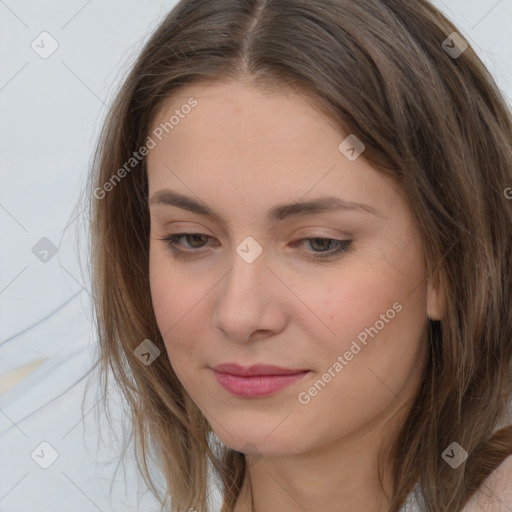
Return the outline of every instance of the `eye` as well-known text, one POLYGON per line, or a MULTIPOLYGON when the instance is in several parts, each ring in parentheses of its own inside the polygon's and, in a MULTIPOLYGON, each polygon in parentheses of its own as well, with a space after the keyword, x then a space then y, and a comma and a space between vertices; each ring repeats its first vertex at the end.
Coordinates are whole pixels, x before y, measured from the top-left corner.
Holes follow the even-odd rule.
MULTIPOLYGON (((178 233, 159 239, 166 242, 169 248, 174 254, 176 258, 184 259, 198 255, 201 251, 208 239, 213 238, 208 235, 197 233, 178 233), (189 249, 180 249, 178 242, 181 238, 186 238, 189 245, 189 249)), ((318 244, 321 247, 319 251, 314 250, 309 252, 308 258, 319 260, 331 258, 349 251, 352 240, 342 240, 320 237, 306 238, 293 242, 290 246, 295 247, 306 241, 312 247, 318 244), (328 247, 337 244, 334 249, 328 247)))
POLYGON ((176 258, 183 259, 195 256, 199 251, 196 249, 200 249, 205 246, 200 244, 204 243, 204 239, 208 239, 212 237, 205 234, 195 233, 180 233, 171 235, 167 237, 159 239, 167 243, 167 246, 174 254, 176 258), (187 250, 179 249, 178 241, 182 238, 186 238, 187 241, 192 239, 193 241, 191 245, 193 250, 187 250))
POLYGON ((352 241, 353 240, 342 240, 319 237, 312 238, 305 238, 291 244, 294 247, 303 242, 307 242, 311 248, 318 244, 323 249, 318 252, 314 250, 309 257, 316 259, 323 259, 332 258, 338 255, 349 251, 352 241), (337 244, 334 249, 325 249, 326 246, 331 246, 337 244))

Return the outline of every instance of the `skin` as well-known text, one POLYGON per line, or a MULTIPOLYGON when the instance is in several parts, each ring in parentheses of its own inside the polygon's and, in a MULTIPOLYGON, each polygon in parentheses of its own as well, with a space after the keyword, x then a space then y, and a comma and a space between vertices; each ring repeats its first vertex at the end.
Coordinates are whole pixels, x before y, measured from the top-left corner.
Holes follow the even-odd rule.
MULTIPOLYGON (((419 386, 427 355, 427 317, 442 319, 438 295, 426 276, 424 254, 412 213, 398 187, 361 157, 351 162, 337 148, 346 137, 315 105, 312 98, 285 87, 270 93, 245 80, 191 85, 169 100, 154 119, 152 130, 193 97, 199 102, 147 155, 150 200, 161 189, 171 189, 205 203, 225 218, 226 223, 172 206, 150 202, 151 228, 150 251, 150 285, 155 314, 171 364, 181 382, 223 443, 246 454, 250 464, 235 511, 282 512, 306 510, 356 512, 389 510, 377 480, 376 453, 398 429, 419 386), (211 367, 222 362, 263 363, 311 371, 299 382, 264 398, 239 398, 219 386, 211 367), (341 211, 268 222, 265 212, 278 203, 312 199, 331 194, 379 209, 379 216, 356 211, 341 211), (349 348, 359 333, 374 325, 397 302, 403 307, 306 406, 298 401, 298 394, 309 389, 349 348), (293 247, 292 242, 319 237, 353 241, 350 250, 322 262, 308 257, 337 247, 306 240, 293 247), (184 260, 176 259, 163 237, 183 232, 205 234, 212 238, 181 238, 177 243, 182 250, 201 253, 184 260), (235 250, 250 235, 264 250, 253 263, 246 262, 235 250)), ((386 475, 385 488, 389 491, 391 481, 386 475)))

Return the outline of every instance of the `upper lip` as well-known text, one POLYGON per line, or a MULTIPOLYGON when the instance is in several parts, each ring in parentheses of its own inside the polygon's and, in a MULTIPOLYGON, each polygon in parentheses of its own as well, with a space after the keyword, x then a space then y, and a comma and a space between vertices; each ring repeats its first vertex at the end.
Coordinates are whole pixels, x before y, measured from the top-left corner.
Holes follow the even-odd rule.
POLYGON ((218 372, 241 376, 271 375, 288 375, 301 373, 307 371, 307 369, 294 369, 279 367, 274 365, 260 364, 256 364, 246 367, 233 363, 224 363, 213 367, 212 369, 218 372))

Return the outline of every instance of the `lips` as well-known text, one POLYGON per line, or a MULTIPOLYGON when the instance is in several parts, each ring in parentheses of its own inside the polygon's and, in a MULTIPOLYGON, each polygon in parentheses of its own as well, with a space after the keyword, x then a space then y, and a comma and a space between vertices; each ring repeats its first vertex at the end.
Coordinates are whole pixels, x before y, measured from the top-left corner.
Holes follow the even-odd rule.
POLYGON ((274 365, 258 364, 246 367, 241 366, 235 363, 225 363, 214 366, 212 370, 223 373, 240 376, 257 376, 280 375, 292 375, 307 371, 309 369, 292 369, 280 367, 274 365))
POLYGON ((247 367, 244 367, 234 363, 223 363, 212 368, 216 378, 220 385, 227 391, 236 396, 250 398, 262 397, 276 392, 287 387, 302 378, 310 371, 306 369, 294 369, 279 367, 274 365, 258 364, 247 367))

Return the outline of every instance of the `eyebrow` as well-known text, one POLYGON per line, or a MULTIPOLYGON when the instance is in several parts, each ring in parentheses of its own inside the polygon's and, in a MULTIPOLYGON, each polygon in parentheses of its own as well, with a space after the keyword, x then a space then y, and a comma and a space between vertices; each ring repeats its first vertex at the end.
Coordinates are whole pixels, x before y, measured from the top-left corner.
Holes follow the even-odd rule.
MULTIPOLYGON (((279 204, 271 208, 267 215, 268 220, 276 222, 292 216, 304 216, 324 213, 344 211, 356 211, 371 214, 379 217, 383 217, 382 213, 374 207, 365 204, 345 200, 335 196, 329 196, 307 201, 298 201, 286 204, 279 204)), ((192 198, 167 189, 164 189, 156 192, 148 202, 149 204, 174 206, 200 215, 212 217, 225 224, 227 224, 222 217, 208 206, 198 202, 192 198)))

